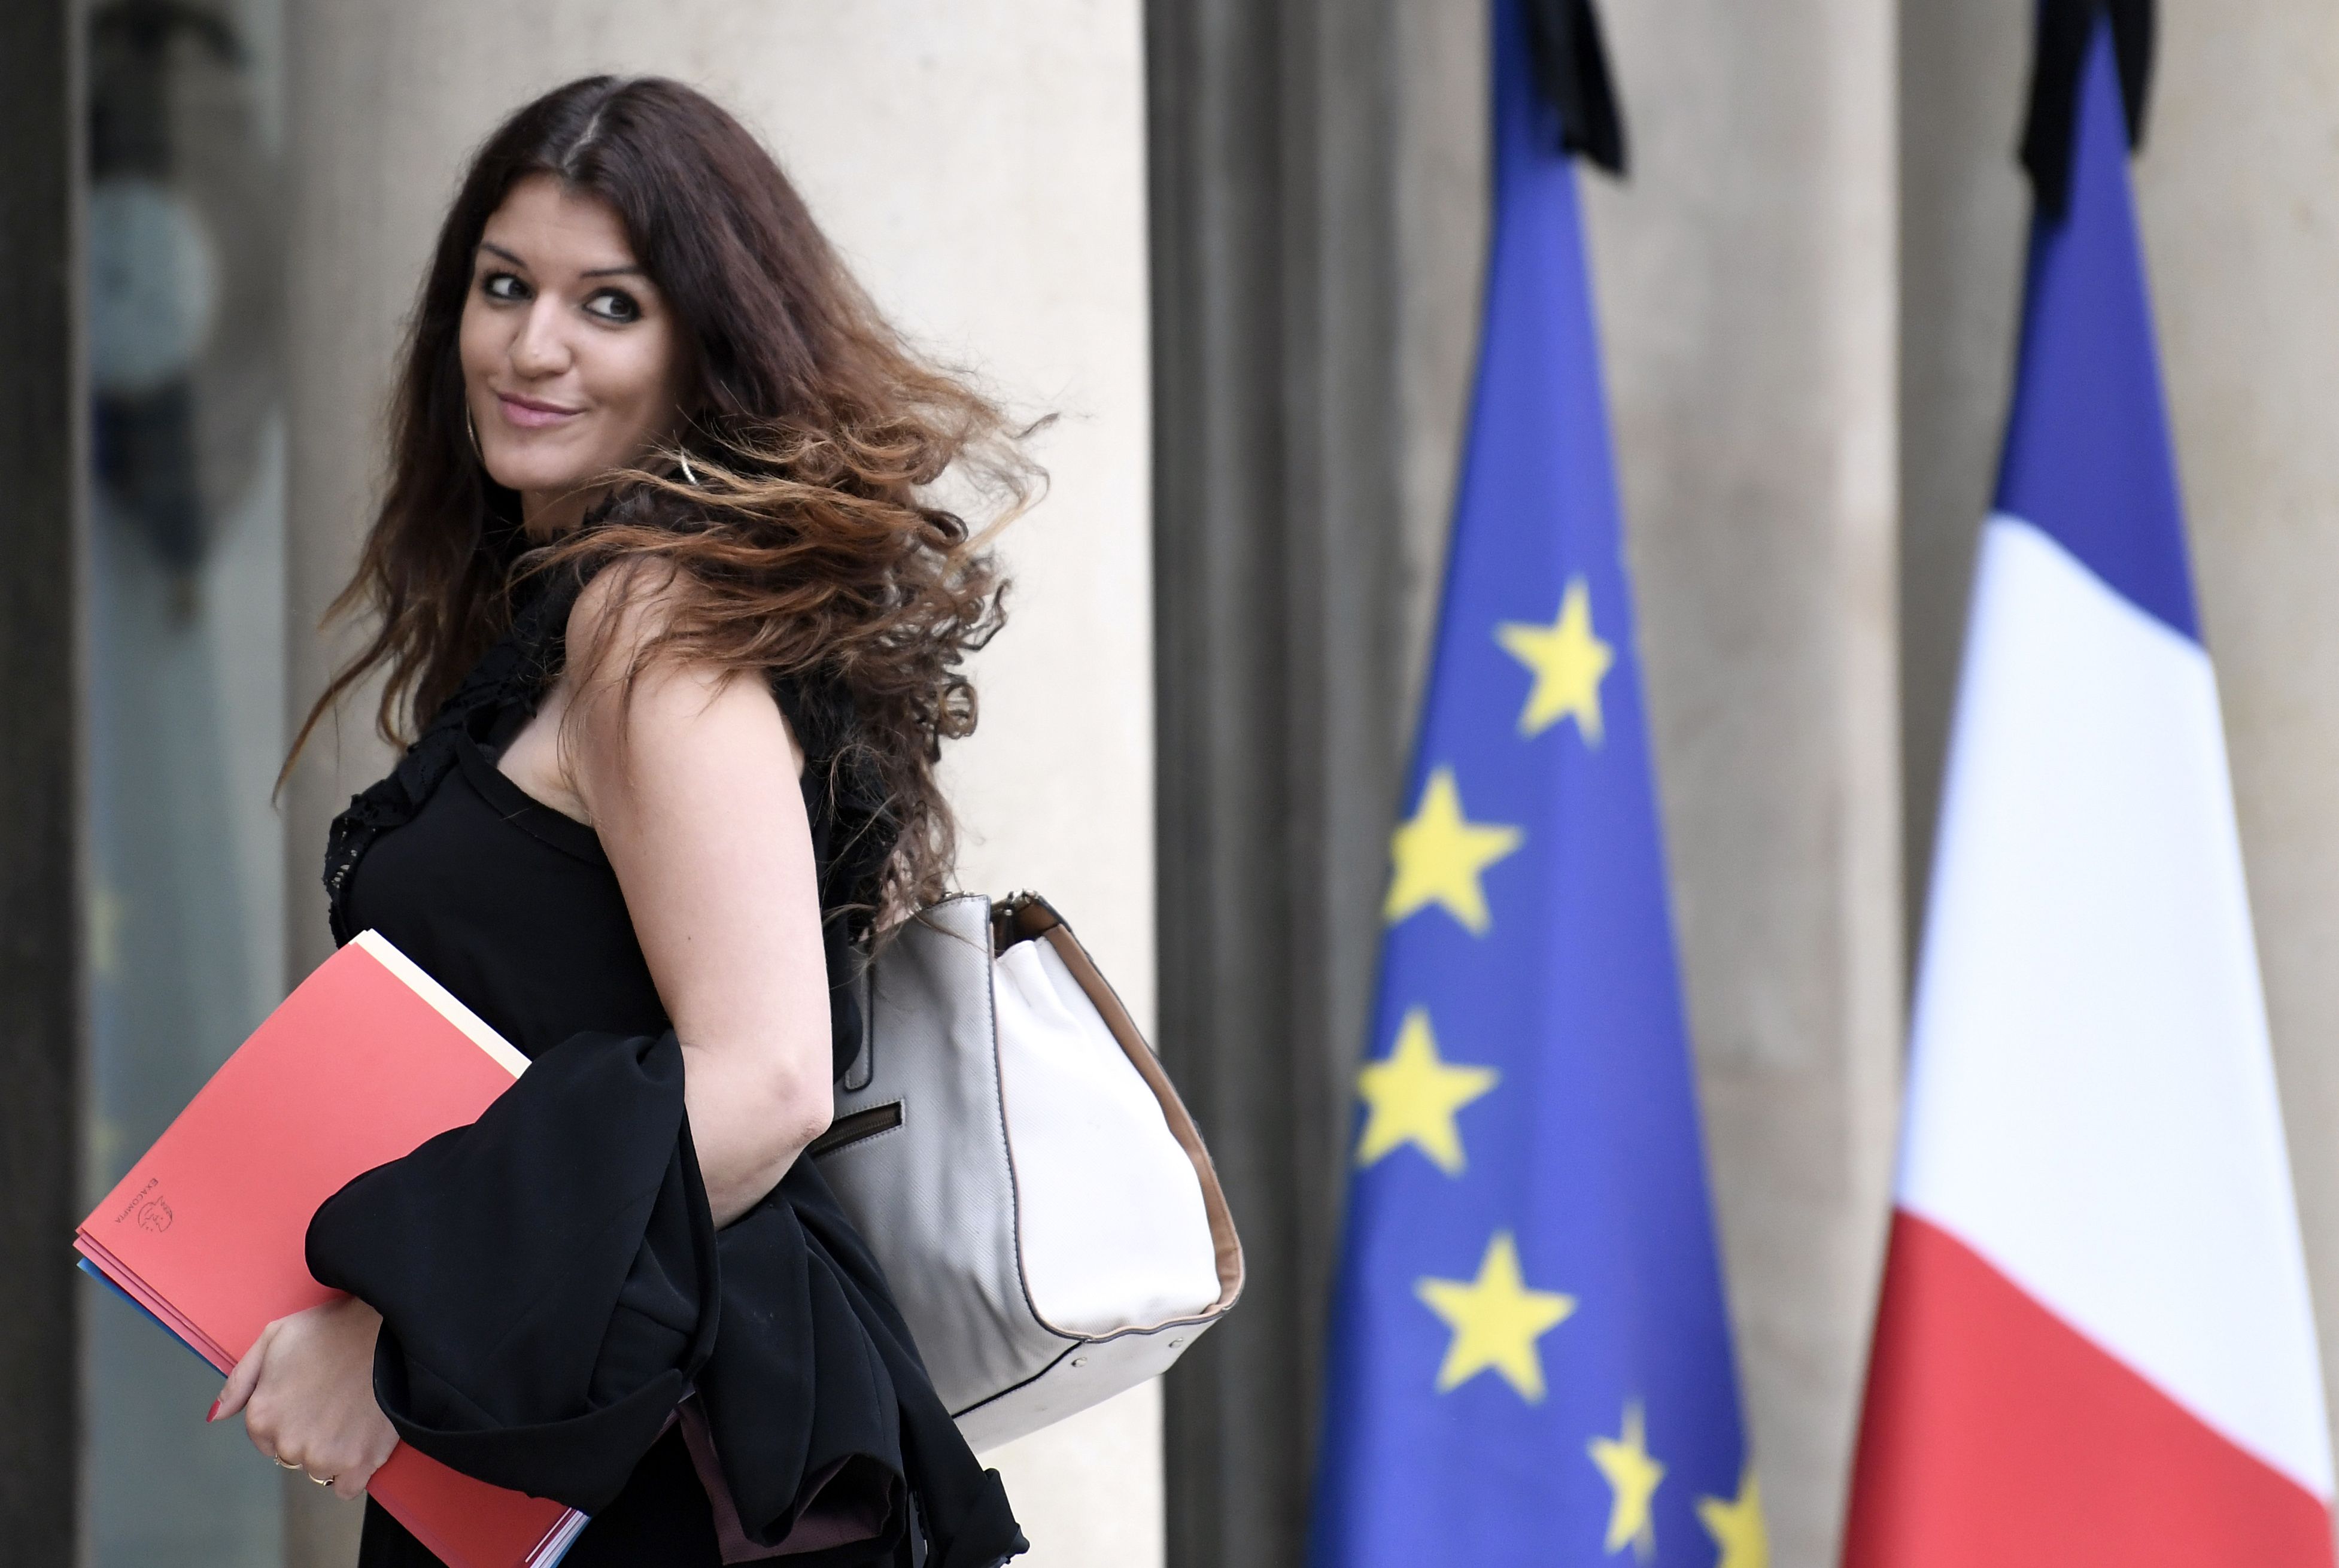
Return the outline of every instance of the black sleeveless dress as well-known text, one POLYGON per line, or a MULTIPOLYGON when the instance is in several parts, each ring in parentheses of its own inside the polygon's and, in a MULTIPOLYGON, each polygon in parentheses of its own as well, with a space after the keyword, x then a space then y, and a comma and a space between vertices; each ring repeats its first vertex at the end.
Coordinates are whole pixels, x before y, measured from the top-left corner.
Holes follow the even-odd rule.
MULTIPOLYGON (((471 1474, 582 1508, 593 1518, 564 1560, 567 1568, 690 1568, 775 1556, 811 1568, 871 1564, 986 1568, 1025 1548, 994 1472, 981 1470, 933 1393, 877 1267, 807 1158, 747 1217, 714 1230, 682 1114, 679 1049, 596 833, 526 794, 494 762, 558 672, 566 618, 578 583, 538 587, 392 774, 359 796, 334 826, 326 873, 337 942, 377 929, 531 1059, 531 1070, 479 1120, 356 1180, 321 1208, 309 1235, 311 1272, 383 1311, 376 1392, 404 1441, 471 1474)), ((840 863, 836 753, 851 718, 834 695, 787 683, 775 687, 807 755, 804 786, 826 913, 849 900, 859 867, 840 863)), ((370 1500, 360 1568, 419 1568, 440 1561, 370 1500)), ((848 920, 826 922, 839 1065, 850 1060, 860 1028, 845 980, 848 920)), ((867 844, 869 823, 848 821, 846 837, 867 844)))

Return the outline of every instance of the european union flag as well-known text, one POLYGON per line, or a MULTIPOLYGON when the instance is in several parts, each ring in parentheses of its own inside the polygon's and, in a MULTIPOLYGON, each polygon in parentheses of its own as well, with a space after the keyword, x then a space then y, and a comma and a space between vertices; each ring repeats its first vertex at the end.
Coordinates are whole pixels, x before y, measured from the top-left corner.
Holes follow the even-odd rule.
POLYGON ((1742 1435, 1680 992, 1573 169, 1532 81, 1522 0, 1498 0, 1495 44, 1496 215, 1474 412, 1406 819, 1396 829, 1375 1030, 1360 1080, 1353 1180, 1337 1302, 1311 1552, 1314 1568, 1476 1568, 1631 1561, 1762 1568, 1767 1560, 1760 1504, 1742 1435))

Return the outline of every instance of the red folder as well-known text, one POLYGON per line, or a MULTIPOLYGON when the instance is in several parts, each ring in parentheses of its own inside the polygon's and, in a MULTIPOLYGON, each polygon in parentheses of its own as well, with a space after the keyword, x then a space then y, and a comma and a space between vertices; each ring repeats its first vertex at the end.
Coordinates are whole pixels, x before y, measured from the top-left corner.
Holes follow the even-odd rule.
MULTIPOLYGON (((317 1207, 354 1176, 407 1153, 435 1134, 473 1122, 528 1065, 525 1058, 377 932, 365 932, 314 971, 230 1059, 79 1228, 74 1245, 94 1268, 225 1375, 270 1321, 334 1298, 305 1267, 305 1232, 317 1207)), ((401 1444, 372 1478, 368 1492, 451 1568, 551 1568, 587 1521, 580 1512, 469 1478, 401 1444)))

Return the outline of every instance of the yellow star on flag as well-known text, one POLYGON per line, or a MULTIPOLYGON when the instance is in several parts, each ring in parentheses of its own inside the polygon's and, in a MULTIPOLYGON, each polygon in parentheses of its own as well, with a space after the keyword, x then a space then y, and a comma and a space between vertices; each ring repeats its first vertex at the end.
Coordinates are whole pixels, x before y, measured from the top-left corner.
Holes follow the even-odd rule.
POLYGON ((1415 1292, 1453 1331, 1453 1337, 1440 1368, 1436 1385, 1439 1393, 1447 1393, 1484 1370, 1495 1369, 1529 1403, 1540 1403, 1546 1390, 1535 1340, 1572 1315, 1576 1302, 1570 1296, 1528 1288, 1523 1280, 1515 1242, 1510 1231, 1499 1231, 1490 1240, 1475 1280, 1466 1282, 1433 1277, 1417 1280, 1415 1292))
POLYGON ((1500 1076, 1494 1069, 1447 1063, 1441 1059, 1426 1011, 1416 1008, 1406 1014, 1389 1055, 1361 1069, 1357 1087, 1369 1109, 1357 1155, 1357 1165, 1367 1166, 1409 1142, 1450 1177, 1461 1174, 1466 1164, 1455 1118, 1459 1109, 1493 1090, 1500 1076))
POLYGON ((1466 819, 1452 768, 1442 765, 1432 771, 1414 816, 1396 830, 1391 845, 1396 868, 1385 906, 1385 920, 1392 924, 1433 903, 1440 904, 1474 935, 1485 933, 1491 922, 1479 877, 1488 866, 1516 851, 1525 835, 1515 826, 1471 823, 1466 819))
POLYGON ((1750 1467, 1742 1474, 1738 1496, 1732 1501, 1707 1495, 1697 1500, 1696 1510, 1701 1522, 1719 1549, 1715 1568, 1768 1568, 1767 1542, 1758 1485, 1750 1467))
POLYGON ((1599 685, 1614 662, 1614 648, 1594 633, 1586 581, 1579 575, 1568 582, 1557 616, 1552 624, 1501 622, 1495 634, 1503 647, 1534 674, 1534 684, 1517 725, 1521 735, 1533 737, 1567 715, 1574 717, 1585 744, 1597 747, 1603 739, 1599 685))
POLYGON ((1612 1508, 1604 1545, 1611 1554, 1632 1543, 1637 1558, 1646 1562, 1653 1549, 1653 1496, 1667 1468, 1650 1455, 1645 1445, 1643 1406, 1636 1400, 1624 1406, 1623 1432, 1619 1438, 1594 1437, 1588 1445, 1590 1456, 1612 1488, 1612 1508))

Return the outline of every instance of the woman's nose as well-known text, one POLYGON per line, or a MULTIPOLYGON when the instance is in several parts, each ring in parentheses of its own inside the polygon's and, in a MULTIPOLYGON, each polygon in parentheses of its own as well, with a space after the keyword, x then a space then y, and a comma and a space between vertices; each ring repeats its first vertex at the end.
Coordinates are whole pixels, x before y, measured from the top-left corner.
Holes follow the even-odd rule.
POLYGON ((531 305, 511 345, 510 357, 516 372, 532 379, 557 374, 567 368, 571 357, 558 302, 541 297, 531 305))

